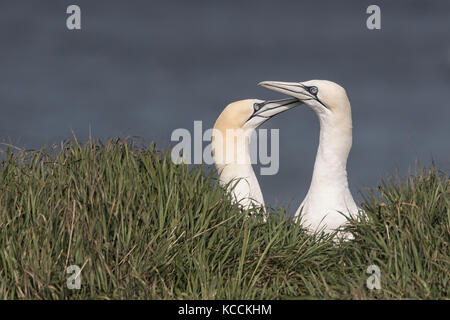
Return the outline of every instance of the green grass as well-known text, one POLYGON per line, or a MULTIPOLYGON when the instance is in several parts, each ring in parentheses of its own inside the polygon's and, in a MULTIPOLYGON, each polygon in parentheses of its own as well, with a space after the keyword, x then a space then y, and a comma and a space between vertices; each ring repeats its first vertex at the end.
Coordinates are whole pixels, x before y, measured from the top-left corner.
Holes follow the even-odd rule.
POLYGON ((263 223, 262 214, 256 213, 251 217, 231 202, 230 196, 218 184, 213 172, 205 173, 204 168, 172 164, 168 153, 158 153, 154 146, 139 148, 132 143, 116 140, 105 144, 90 142, 80 146, 77 141, 65 143, 53 150, 14 152, 5 147, 1 152, 0 177, 0 299, 307 299, 316 298, 339 299, 402 299, 406 298, 435 299, 449 298, 450 182, 448 176, 432 168, 400 181, 390 181, 365 194, 366 199, 362 205, 368 215, 364 221, 352 221, 348 229, 355 234, 355 240, 339 244, 326 235, 309 235, 285 213, 285 208, 274 209, 268 223, 263 223), (366 286, 367 266, 377 264, 381 270, 381 290, 369 290, 366 286), (78 265, 81 269, 81 290, 69 290, 66 285, 68 265, 78 265))

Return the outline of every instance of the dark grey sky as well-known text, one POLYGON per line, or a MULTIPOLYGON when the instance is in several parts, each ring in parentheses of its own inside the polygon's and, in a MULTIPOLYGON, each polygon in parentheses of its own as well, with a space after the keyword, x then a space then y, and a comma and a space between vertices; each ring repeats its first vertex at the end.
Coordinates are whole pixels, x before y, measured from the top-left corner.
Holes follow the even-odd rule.
MULTIPOLYGON (((204 127, 211 127, 222 109, 231 101, 247 98, 272 99, 281 96, 255 85, 262 80, 303 81, 314 79, 328 79, 339 83, 346 88, 352 104, 354 125, 354 142, 348 165, 351 188, 356 196, 359 189, 373 186, 398 169, 403 174, 414 168, 417 160, 428 166, 434 158, 439 168, 448 172, 450 168, 450 1, 267 1, 115 1, 9 0, 0 3, 0 140, 27 148, 35 148, 70 137, 72 128, 81 140, 88 138, 90 128, 94 137, 103 138, 134 135, 143 137, 146 142, 155 141, 161 149, 169 146, 171 132, 176 128, 193 129, 193 120, 203 120, 204 127), (66 7, 77 3, 82 9, 82 31, 66 30, 66 7), (377 3, 381 8, 382 30, 371 31, 366 28, 366 7, 377 3)), ((259 177, 267 204, 292 202, 292 212, 297 208, 309 185, 318 139, 318 122, 312 110, 302 107, 281 115, 264 125, 265 128, 280 128, 280 170, 277 175, 259 177)))

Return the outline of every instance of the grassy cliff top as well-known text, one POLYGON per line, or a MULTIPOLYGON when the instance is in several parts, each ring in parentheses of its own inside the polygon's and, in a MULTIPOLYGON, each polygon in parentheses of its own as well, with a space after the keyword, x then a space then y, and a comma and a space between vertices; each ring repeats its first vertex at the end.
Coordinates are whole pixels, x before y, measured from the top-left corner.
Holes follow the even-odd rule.
POLYGON ((361 205, 368 215, 364 221, 352 221, 348 228, 355 236, 355 240, 339 244, 326 235, 309 235, 285 213, 285 208, 272 209, 269 221, 265 224, 259 212, 250 217, 231 201, 230 196, 218 184, 213 172, 207 173, 200 167, 173 164, 168 153, 157 152, 154 146, 139 148, 128 142, 118 140, 105 143, 91 142, 81 145, 76 141, 64 143, 55 150, 13 152, 5 147, 0 152, 0 299, 126 299, 288 299, 323 298, 341 299, 390 298, 449 298, 450 256, 450 178, 434 168, 420 170, 419 174, 401 180, 384 183, 365 195, 365 200, 361 205), (381 273, 381 290, 369 290, 366 285, 369 265, 377 265, 381 273), (70 276, 66 271, 71 264, 81 268, 81 289, 68 289, 67 281, 70 276))

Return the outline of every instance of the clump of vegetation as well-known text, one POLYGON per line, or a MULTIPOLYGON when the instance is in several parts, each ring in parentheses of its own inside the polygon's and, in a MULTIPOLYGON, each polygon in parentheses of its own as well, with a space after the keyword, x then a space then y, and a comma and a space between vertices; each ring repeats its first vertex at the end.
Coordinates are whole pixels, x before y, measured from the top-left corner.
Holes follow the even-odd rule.
POLYGON ((81 146, 77 141, 65 142, 55 150, 13 152, 8 148, 1 151, 0 174, 0 299, 295 299, 318 298, 338 299, 407 298, 449 298, 450 177, 433 168, 425 170, 403 182, 384 183, 368 195, 362 205, 366 213, 365 219, 353 220, 347 229, 355 235, 355 240, 337 244, 331 236, 321 234, 309 235, 287 215, 284 208, 272 209, 269 221, 265 224, 261 213, 241 210, 218 183, 213 171, 207 172, 204 168, 173 164, 169 154, 156 151, 154 146, 139 148, 131 142, 118 140, 105 143, 90 141, 81 146), (366 286, 368 265, 377 265, 381 272, 381 290, 369 290, 366 286), (67 288, 67 268, 70 264, 81 267, 81 288, 72 290, 67 288))

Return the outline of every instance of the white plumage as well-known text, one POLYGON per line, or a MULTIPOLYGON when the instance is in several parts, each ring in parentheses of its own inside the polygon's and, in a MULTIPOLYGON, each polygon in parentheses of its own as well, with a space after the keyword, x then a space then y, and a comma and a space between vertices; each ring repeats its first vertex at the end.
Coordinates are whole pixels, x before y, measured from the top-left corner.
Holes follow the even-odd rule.
POLYGON ((326 232, 332 232, 346 223, 349 216, 356 216, 360 211, 355 202, 349 189, 346 168, 348 155, 352 145, 352 126, 351 107, 345 89, 333 82, 322 80, 312 80, 307 82, 297 83, 266 81, 259 84, 265 87, 288 95, 296 98, 312 108, 318 116, 320 123, 320 137, 309 191, 295 214, 296 218, 300 217, 303 225, 313 231, 322 230, 326 232))
POLYGON ((250 137, 254 130, 263 123, 275 115, 301 104, 297 99, 287 99, 275 101, 266 101, 255 99, 249 99, 231 103, 225 108, 216 121, 214 128, 212 139, 212 147, 215 164, 219 174, 220 182, 230 187, 235 201, 239 202, 244 208, 248 208, 253 205, 258 206, 264 206, 264 199, 259 184, 252 167, 249 149, 250 137))
MULTIPOLYGON (((288 110, 301 104, 305 104, 311 107, 318 116, 320 124, 320 137, 309 191, 296 212, 295 218, 312 232, 319 231, 332 232, 344 225, 348 217, 358 215, 360 211, 355 202, 349 189, 346 169, 348 156, 352 145, 352 126, 351 107, 345 89, 333 82, 324 80, 313 80, 304 82, 287 82, 265 81, 259 85, 288 95, 294 98, 274 101, 265 101, 254 99, 243 100, 232 103, 225 108, 215 123, 212 142, 213 153, 216 167, 220 175, 220 182, 227 185, 231 188, 234 199, 246 208, 254 205, 259 206, 264 206, 264 199, 257 179, 252 167, 249 150, 250 136, 257 127, 278 113, 288 110)), ((348 239, 352 235, 345 235, 348 239)))

